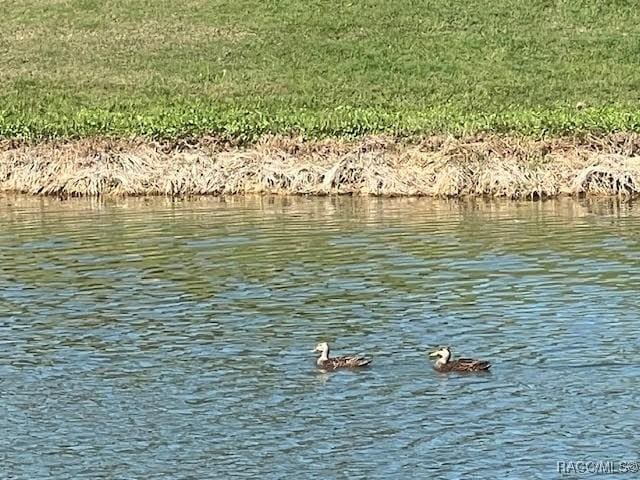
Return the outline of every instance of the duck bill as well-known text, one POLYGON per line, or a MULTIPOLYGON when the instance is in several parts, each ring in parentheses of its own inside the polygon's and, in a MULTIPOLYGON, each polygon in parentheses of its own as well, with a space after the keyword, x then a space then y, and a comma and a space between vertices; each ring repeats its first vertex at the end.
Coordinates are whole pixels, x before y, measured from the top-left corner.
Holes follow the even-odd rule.
POLYGON ((430 358, 431 357, 438 357, 439 355, 440 354, 436 351, 433 351, 428 354, 430 358))

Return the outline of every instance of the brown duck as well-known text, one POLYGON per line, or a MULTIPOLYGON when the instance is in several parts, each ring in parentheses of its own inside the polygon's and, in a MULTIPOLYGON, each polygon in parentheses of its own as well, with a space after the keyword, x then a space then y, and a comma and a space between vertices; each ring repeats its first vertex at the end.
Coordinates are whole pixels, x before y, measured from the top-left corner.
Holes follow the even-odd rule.
POLYGON ((445 347, 441 347, 429 353, 429 357, 438 357, 434 364, 435 371, 444 372, 479 372, 488 371, 491 365, 488 361, 470 359, 468 358, 462 358, 455 360, 451 360, 451 348, 447 346, 445 347))
POLYGON ((322 368, 324 370, 332 370, 344 368, 357 368, 364 367, 370 364, 371 360, 364 357, 354 356, 329 357, 329 353, 330 349, 328 343, 322 342, 315 347, 314 352, 320 352, 321 354, 316 363, 318 367, 322 368))

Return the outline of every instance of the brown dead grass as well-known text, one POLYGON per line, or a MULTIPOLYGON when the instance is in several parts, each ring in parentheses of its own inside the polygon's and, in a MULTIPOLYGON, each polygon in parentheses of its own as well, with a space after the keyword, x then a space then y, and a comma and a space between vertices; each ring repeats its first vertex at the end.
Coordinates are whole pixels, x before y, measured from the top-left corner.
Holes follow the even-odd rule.
POLYGON ((343 194, 394 196, 433 196, 442 197, 485 196, 517 199, 553 197, 563 195, 611 195, 628 197, 640 194, 640 135, 614 135, 602 138, 535 140, 493 137, 465 139, 434 137, 409 142, 380 137, 368 137, 357 141, 333 140, 311 141, 280 137, 269 137, 249 147, 224 146, 211 139, 171 144, 160 144, 143 140, 122 140, 96 139, 26 145, 7 142, 0 144, 0 192, 17 192, 41 195, 76 196, 166 195, 171 196, 264 193, 325 195, 343 194))

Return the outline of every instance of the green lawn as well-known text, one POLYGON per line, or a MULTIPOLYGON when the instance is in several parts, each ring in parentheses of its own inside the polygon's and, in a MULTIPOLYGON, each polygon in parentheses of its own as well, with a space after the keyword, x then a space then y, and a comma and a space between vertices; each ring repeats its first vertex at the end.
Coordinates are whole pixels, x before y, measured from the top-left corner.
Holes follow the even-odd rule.
POLYGON ((503 132, 532 135, 583 132, 640 131, 640 8, 629 0, 349 0, 175 1, 163 0, 0 0, 0 137, 79 136, 97 134, 123 135, 138 134, 166 137, 196 134, 210 134, 251 137, 264 133, 293 132, 313 136, 347 135, 380 132, 404 134, 503 132))

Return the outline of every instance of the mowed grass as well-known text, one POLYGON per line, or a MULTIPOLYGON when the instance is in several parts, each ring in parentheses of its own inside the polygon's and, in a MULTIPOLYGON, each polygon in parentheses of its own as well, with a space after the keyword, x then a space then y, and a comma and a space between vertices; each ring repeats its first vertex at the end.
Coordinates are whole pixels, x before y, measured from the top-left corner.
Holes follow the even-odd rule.
POLYGON ((0 137, 9 138, 74 137, 95 135, 171 137, 206 135, 251 139, 266 133, 285 133, 316 137, 385 133, 401 135, 430 134, 520 133, 530 135, 640 131, 640 9, 627 0, 421 0, 287 0, 257 1, 185 0, 0 0, 0 137))

